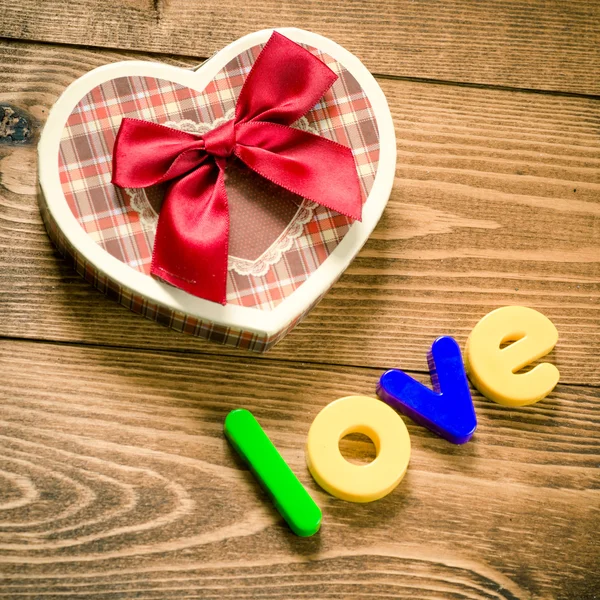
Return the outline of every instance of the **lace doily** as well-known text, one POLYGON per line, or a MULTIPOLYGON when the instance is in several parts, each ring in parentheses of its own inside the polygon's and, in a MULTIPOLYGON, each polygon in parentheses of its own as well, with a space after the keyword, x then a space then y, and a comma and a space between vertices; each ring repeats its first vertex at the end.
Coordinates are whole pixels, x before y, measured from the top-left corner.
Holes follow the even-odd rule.
MULTIPOLYGON (((287 226, 277 238, 258 258, 251 260, 229 255, 228 264, 228 270, 232 270, 241 275, 263 276, 267 273, 270 267, 280 261, 284 252, 290 249, 303 230, 303 226, 313 218, 315 208, 319 205, 304 198, 296 213, 287 226)), ((144 189, 138 188, 123 188, 129 199, 130 208, 138 214, 141 222, 146 229, 156 231, 158 220, 158 214, 150 202, 144 189)), ((187 119, 180 121, 166 121, 163 125, 186 132, 201 135, 221 125, 235 116, 235 109, 231 109, 221 118, 217 119, 211 123, 198 123, 187 119)), ((292 127, 318 135, 318 130, 310 124, 306 117, 301 117, 292 127)))

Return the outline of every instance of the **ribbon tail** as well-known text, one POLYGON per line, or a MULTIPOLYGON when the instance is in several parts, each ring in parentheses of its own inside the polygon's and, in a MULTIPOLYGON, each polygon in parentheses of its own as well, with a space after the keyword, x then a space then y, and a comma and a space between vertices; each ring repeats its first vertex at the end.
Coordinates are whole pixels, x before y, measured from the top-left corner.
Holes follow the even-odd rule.
POLYGON ((193 295, 222 304, 226 304, 226 292, 229 228, 229 218, 227 196, 224 183, 223 165, 213 163, 204 165, 173 183, 168 190, 160 212, 154 244, 151 274, 193 295))
POLYGON ((261 122, 243 123, 236 127, 237 139, 235 153, 247 166, 263 177, 290 191, 349 217, 355 220, 361 221, 363 197, 354 159, 352 152, 349 148, 328 139, 307 132, 277 124, 261 122))
POLYGON ((337 79, 337 75, 323 62, 304 48, 275 31, 274 31, 253 66, 243 85, 236 106, 236 122, 266 121, 289 125, 308 112, 314 106, 337 79))

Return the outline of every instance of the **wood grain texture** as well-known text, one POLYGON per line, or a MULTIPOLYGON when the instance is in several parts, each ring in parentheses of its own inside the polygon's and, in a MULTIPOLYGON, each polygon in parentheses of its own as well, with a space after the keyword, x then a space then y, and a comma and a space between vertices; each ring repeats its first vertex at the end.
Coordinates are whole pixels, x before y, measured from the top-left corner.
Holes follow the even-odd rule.
POLYGON ((480 0, 445 0, 434 2, 426 0, 307 0, 303 2, 281 2, 277 0, 256 0, 242 5, 236 0, 209 2, 205 0, 80 0, 76 2, 27 0, 16 2, 1 0, 0 36, 21 39, 150 51, 206 57, 244 34, 269 27, 300 27, 330 37, 357 55, 372 72, 388 75, 593 94, 600 94, 600 4, 594 0, 480 0))
MULTIPOLYGON (((4 135, 0 125, 0 599, 233 599, 590 600, 600 597, 599 492, 600 421, 599 382, 600 101, 600 5, 595 1, 421 0, 310 0, 300 3, 259 0, 243 7, 231 0, 211 4, 197 0, 0 1, 0 35, 13 40, 0 40, 0 105, 15 111, 28 135, 4 135), (128 58, 160 60, 188 68, 242 34, 265 27, 292 25, 327 35, 358 55, 378 78, 391 106, 398 142, 398 166, 391 200, 375 233, 340 281, 302 324, 268 355, 256 356, 178 334, 135 315, 93 290, 56 255, 41 224, 36 201, 36 142, 51 105, 70 82, 95 66, 128 58), (470 443, 456 448, 406 419, 412 442, 411 466, 402 484, 384 500, 362 506, 333 499, 313 482, 304 463, 304 446, 311 421, 325 404, 346 394, 372 394, 383 369, 401 367, 428 385, 426 352, 435 336, 452 334, 462 346, 475 323, 492 308, 517 303, 539 309, 556 323, 561 339, 549 359, 561 369, 561 383, 548 398, 530 408, 506 409, 473 393, 480 427, 470 443), (292 535, 221 433, 226 413, 241 405, 252 410, 323 510, 324 526, 317 536, 304 540, 292 535), (528 88, 560 94, 521 93, 507 88, 528 88)), ((365 462, 373 446, 356 437, 342 444, 347 457, 365 462)))
MULTIPOLYGON (((598 341, 600 170, 599 101, 384 80, 379 81, 388 99, 396 128, 399 158, 394 189, 383 218, 358 258, 310 316, 269 354, 270 358, 426 371, 425 353, 436 336, 453 334, 462 346, 473 326, 491 309, 508 304, 521 304, 542 310, 557 326, 561 339, 552 356, 564 383, 599 384, 598 341)), ((36 203, 35 146, 0 147, 0 334, 5 336, 246 356, 245 353, 172 332, 132 314, 99 294, 58 258, 43 228, 36 203)), ((85 71, 104 63, 131 57, 128 53, 81 50, 45 45, 4 43, 0 48, 0 89, 11 87, 10 93, 0 93, 0 102, 9 100, 43 123, 51 105, 66 85, 85 71)), ((168 59, 183 66, 192 62, 168 59)))
MULTIPOLYGON (((598 588, 598 518, 597 459, 600 435, 597 390, 560 385, 551 397, 527 409, 507 409, 474 395, 480 427, 469 445, 455 447, 407 420, 413 449, 410 468, 401 486, 381 501, 361 506, 332 498, 313 483, 305 466, 303 449, 309 424, 320 409, 338 396, 354 393, 372 394, 379 372, 374 370, 234 357, 195 356, 0 340, 0 364, 5 366, 0 394, 0 598, 312 598, 527 599, 592 599, 598 588), (221 434, 226 412, 240 405, 252 410, 323 510, 324 524, 318 536, 304 540, 292 535, 221 434)), ((358 456, 365 450, 359 441, 345 445, 358 456)))

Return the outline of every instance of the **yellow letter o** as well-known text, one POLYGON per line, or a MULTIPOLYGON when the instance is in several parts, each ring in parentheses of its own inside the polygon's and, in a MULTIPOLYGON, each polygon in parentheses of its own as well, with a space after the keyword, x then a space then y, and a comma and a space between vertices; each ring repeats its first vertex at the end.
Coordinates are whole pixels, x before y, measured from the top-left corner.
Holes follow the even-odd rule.
POLYGON ((350 396, 336 400, 322 409, 313 422, 309 431, 306 450, 308 468, 316 482, 329 493, 343 500, 366 503, 382 498, 393 490, 405 476, 410 456, 410 439, 407 428, 400 416, 391 408, 379 400, 364 396, 350 396), (369 437, 374 443, 377 456, 371 463, 364 465, 352 464, 343 457, 339 448, 339 443, 342 438, 351 433, 361 433, 369 437))

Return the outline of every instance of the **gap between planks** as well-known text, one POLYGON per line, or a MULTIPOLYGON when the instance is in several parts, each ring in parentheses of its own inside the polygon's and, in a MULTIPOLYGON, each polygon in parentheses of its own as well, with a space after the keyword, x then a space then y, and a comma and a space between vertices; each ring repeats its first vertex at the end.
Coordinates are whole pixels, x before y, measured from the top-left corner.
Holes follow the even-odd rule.
MULTIPOLYGON (((600 101, 600 94, 594 94, 537 88, 518 87, 498 84, 491 84, 420 77, 394 75, 372 72, 372 76, 376 79, 408 82, 486 90, 545 95, 570 98, 576 98, 600 101)), ((178 60, 184 60, 197 61, 197 65, 182 68, 198 68, 211 57, 202 57, 184 53, 171 53, 126 49, 110 46, 97 46, 73 43, 55 42, 30 38, 9 38, 5 36, 0 36, 0 41, 9 44, 37 44, 45 46, 70 48, 91 51, 124 53, 135 56, 140 56, 142 60, 152 57, 171 58, 178 60)))
MULTIPOLYGON (((48 345, 61 347, 88 348, 100 351, 105 350, 109 351, 164 355, 185 355, 189 357, 196 356, 209 359, 219 357, 229 362, 241 359, 258 360, 269 362, 275 364, 279 363, 288 365, 293 364, 308 365, 317 368, 331 368, 353 369, 371 372, 380 372, 399 367, 392 365, 385 367, 371 365, 361 365, 298 359, 282 357, 273 357, 263 354, 249 352, 245 355, 229 355, 218 352, 218 345, 214 352, 208 351, 198 351, 181 348, 161 348, 152 346, 148 347, 60 340, 56 340, 0 335, 0 342, 23 344, 48 345)), ((563 383, 559 381, 558 385, 587 389, 600 389, 600 384, 593 384, 574 382, 563 383)), ((430 375, 430 369, 411 369, 403 368, 402 371, 411 375, 430 375)), ((536 365, 543 362, 547 357, 543 357, 537 361, 530 363, 536 365)), ((471 393, 476 393, 473 388, 471 393)))

